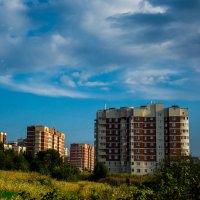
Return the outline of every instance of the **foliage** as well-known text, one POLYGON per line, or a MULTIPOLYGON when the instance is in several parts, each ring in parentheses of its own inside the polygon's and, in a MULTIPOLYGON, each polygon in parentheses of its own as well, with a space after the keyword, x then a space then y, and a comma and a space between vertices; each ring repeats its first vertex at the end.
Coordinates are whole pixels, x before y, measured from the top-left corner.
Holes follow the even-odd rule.
POLYGON ((166 160, 162 163, 158 171, 157 177, 158 177, 157 185, 156 190, 158 200, 159 199, 172 199, 181 200, 200 199, 200 164, 199 160, 195 160, 191 157, 182 157, 171 160, 173 161, 166 160))
POLYGON ((93 178, 94 180, 98 180, 102 178, 105 178, 107 176, 108 172, 108 168, 102 163, 97 163, 95 166, 93 173, 93 178))
POLYGON ((7 170, 19 170, 28 172, 29 171, 33 171, 38 172, 42 174, 49 175, 55 178, 65 180, 72 180, 70 181, 78 180, 80 177, 80 172, 77 168, 73 166, 68 164, 66 166, 63 161, 58 152, 52 149, 47 150, 38 152, 38 154, 34 157, 32 154, 28 153, 16 155, 14 153, 12 150, 4 150, 2 145, 0 145, 0 169, 7 170))

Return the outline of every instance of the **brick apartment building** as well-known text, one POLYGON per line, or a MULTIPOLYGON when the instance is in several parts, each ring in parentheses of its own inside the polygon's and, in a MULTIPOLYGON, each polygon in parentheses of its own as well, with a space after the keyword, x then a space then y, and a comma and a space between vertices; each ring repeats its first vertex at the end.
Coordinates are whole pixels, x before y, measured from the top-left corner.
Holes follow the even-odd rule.
POLYGON ((8 134, 1 132, 0 133, 0 143, 6 144, 6 135, 8 134))
POLYGON ((123 107, 119 109, 111 108, 97 111, 95 123, 95 162, 102 162, 107 165, 110 171, 115 172, 126 172, 136 174, 145 174, 152 173, 155 169, 156 165, 165 158, 189 154, 189 126, 188 109, 177 106, 173 106, 165 109, 163 104, 148 104, 148 105, 135 108, 133 107, 123 107))
POLYGON ((65 141, 65 136, 64 134, 59 132, 54 129, 50 129, 49 127, 45 126, 30 126, 28 127, 27 128, 27 142, 26 140, 27 148, 27 152, 31 152, 34 154, 35 154, 40 151, 43 151, 49 149, 53 149, 58 151, 60 155, 60 156, 64 157, 65 153, 64 145, 65 141))
POLYGON ((70 163, 75 166, 79 168, 80 170, 84 170, 91 171, 94 169, 94 147, 89 145, 90 144, 71 144, 70 147, 70 163))

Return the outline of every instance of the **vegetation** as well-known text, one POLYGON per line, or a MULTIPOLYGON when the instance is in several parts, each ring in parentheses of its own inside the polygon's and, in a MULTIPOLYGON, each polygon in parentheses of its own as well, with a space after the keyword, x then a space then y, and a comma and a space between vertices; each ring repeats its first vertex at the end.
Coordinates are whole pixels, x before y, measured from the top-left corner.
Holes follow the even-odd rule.
POLYGON ((118 187, 113 187, 108 184, 95 182, 83 181, 73 182, 59 181, 50 177, 45 175, 41 175, 40 173, 32 172, 26 173, 28 172, 8 171, 0 171, 0 191, 5 192, 17 194, 16 199, 34 199, 32 198, 39 199, 69 199, 73 200, 77 199, 92 199, 90 200, 99 199, 112 199, 110 200, 131 198, 135 190, 135 186, 127 187, 124 183, 118 187))
POLYGON ((124 199, 129 200, 133 199, 140 200, 160 200, 165 199, 188 200, 195 200, 200 199, 200 161, 191 157, 181 157, 170 161, 166 160, 158 167, 157 172, 152 175, 140 176, 125 174, 109 174, 106 166, 101 163, 96 164, 93 174, 79 171, 76 167, 63 163, 57 151, 51 150, 40 152, 34 157, 30 154, 24 154, 16 155, 10 150, 5 151, 0 144, 0 168, 2 169, 0 172, 0 199, 28 199, 26 200, 37 199, 45 200, 52 199, 72 199, 76 200, 83 199, 89 199, 93 200, 97 199, 122 200, 124 199))
POLYGON ((94 170, 92 178, 94 180, 98 180, 102 178, 105 178, 107 176, 108 172, 108 168, 102 163, 97 163, 94 169, 94 170))
POLYGON ((28 153, 25 154, 21 153, 19 155, 15 155, 13 151, 11 150, 4 150, 4 149, 1 143, 0 145, 0 169, 3 170, 18 170, 26 172, 38 172, 45 175, 49 175, 54 178, 56 178, 60 180, 75 181, 80 179, 80 171, 74 166, 67 164, 65 164, 57 151, 50 149, 46 151, 37 152, 39 153, 34 157, 32 154, 28 153))

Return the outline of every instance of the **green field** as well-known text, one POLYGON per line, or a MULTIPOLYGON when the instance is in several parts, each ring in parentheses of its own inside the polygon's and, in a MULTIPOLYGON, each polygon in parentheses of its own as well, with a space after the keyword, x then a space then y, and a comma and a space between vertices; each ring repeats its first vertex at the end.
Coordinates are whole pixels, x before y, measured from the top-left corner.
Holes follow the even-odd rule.
POLYGON ((37 173, 28 173, 13 171, 0 171, 0 194, 1 199, 9 199, 14 193, 13 199, 29 199, 33 198, 40 199, 107 199, 111 200, 118 199, 132 199, 133 193, 136 189, 135 186, 127 186, 126 184, 122 184, 116 187, 105 183, 100 183, 85 181, 74 182, 70 182, 58 181, 47 176, 42 175, 37 173), (20 192, 21 196, 19 194, 20 192))

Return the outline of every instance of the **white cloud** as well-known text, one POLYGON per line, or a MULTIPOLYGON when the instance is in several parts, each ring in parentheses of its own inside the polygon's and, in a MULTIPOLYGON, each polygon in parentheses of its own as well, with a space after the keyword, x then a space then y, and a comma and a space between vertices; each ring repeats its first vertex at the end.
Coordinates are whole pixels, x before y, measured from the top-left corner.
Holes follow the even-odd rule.
POLYGON ((75 91, 68 90, 58 87, 54 86, 54 85, 41 82, 34 83, 36 82, 32 81, 29 81, 21 83, 21 82, 14 81, 11 76, 0 76, 0 83, 9 88, 16 91, 20 91, 34 94, 38 95, 54 97, 61 97, 80 98, 90 98, 90 95, 75 91))
POLYGON ((172 80, 170 80, 170 76, 180 74, 178 71, 169 69, 155 69, 141 68, 137 70, 128 70, 125 74, 125 82, 126 84, 135 85, 140 85, 138 84, 147 85, 155 85, 161 83, 167 83, 172 80))
POLYGON ((76 87, 76 83, 68 76, 65 75, 61 77, 61 82, 65 85, 71 87, 76 87))
POLYGON ((45 88, 50 88, 58 96, 67 92, 63 87, 69 87, 74 90, 69 94, 83 94, 76 90, 89 91, 92 93, 105 92, 110 90, 113 94, 126 87, 135 87, 137 91, 146 94, 147 90, 158 91, 164 90, 167 84, 169 92, 168 93, 173 95, 173 87, 184 93, 186 83, 193 81, 195 93, 197 93, 199 81, 194 82, 199 76, 194 73, 200 71, 198 66, 194 67, 199 60, 199 53, 198 38, 199 30, 198 21, 191 17, 190 23, 177 19, 176 12, 170 13, 169 7, 174 5, 165 6, 157 4, 153 5, 147 1, 141 0, 96 0, 90 1, 86 0, 62 1, 57 1, 53 0, 48 3, 40 3, 40 1, 32 1, 34 4, 33 8, 28 7, 25 1, 15 0, 0 0, 0 75, 10 75, 11 77, 6 84, 3 80, 2 76, 0 84, 6 85, 10 88, 35 93, 49 95, 45 88), (13 80, 12 75, 24 74, 33 75, 33 81, 25 79, 20 81, 13 80), (49 78, 44 79, 40 74, 49 73, 49 78), (41 89, 38 85, 38 80, 44 80, 41 83, 41 89), (58 77, 56 85, 52 82, 58 77), (38 79, 33 74, 38 73, 38 79), (51 17, 48 13, 54 13, 51 17), (66 74, 62 78, 60 74, 66 74), (110 83, 103 81, 108 79, 110 83), (112 91, 108 86, 112 85, 112 91))
POLYGON ((93 81, 83 82, 80 81, 79 84, 80 86, 93 87, 102 86, 106 86, 110 84, 110 83, 103 82, 97 81, 91 82, 93 81))

